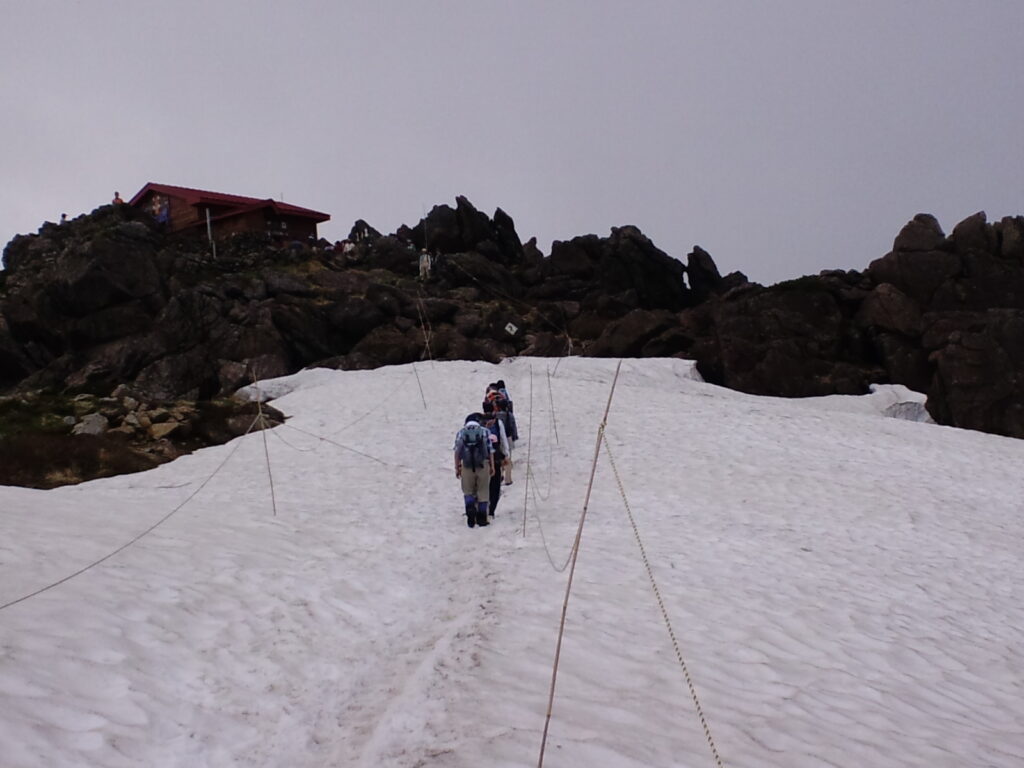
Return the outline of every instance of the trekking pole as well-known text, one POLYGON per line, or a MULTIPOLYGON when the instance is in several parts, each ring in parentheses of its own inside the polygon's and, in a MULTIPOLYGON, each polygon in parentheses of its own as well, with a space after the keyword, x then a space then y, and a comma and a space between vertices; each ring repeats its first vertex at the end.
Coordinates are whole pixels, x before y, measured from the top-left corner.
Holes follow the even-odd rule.
POLYGON ((552 711, 561 648, 564 632, 566 615, 583 529, 593 485, 605 428, 621 365, 620 358, 615 372, 603 418, 599 426, 593 461, 583 507, 571 553, 569 575, 561 615, 546 716, 543 732, 538 764, 538 768, 543 768, 544 754, 552 711))

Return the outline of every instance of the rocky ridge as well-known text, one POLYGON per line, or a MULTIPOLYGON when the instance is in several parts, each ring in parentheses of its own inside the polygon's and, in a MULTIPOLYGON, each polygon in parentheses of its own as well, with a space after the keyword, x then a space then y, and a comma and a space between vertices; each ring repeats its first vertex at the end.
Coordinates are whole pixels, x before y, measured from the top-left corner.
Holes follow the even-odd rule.
MULTIPOLYGON (((45 224, 36 235, 18 236, 6 247, 0 280, 0 391, 11 403, 38 393, 94 397, 94 409, 73 408, 50 432, 71 434, 94 412, 93 429, 161 460, 229 435, 202 436, 201 417, 173 419, 184 427, 157 427, 151 412, 187 412, 196 403, 218 401, 244 418, 246 406, 230 395, 253 379, 283 375, 310 366, 368 368, 432 358, 497 360, 514 355, 676 356, 694 359, 707 381, 755 394, 798 396, 863 393, 874 383, 899 383, 928 394, 928 410, 939 423, 1022 438, 1024 429, 1024 216, 989 223, 982 212, 963 220, 947 237, 932 216, 919 214, 896 236, 892 251, 860 271, 830 271, 765 288, 736 273, 722 277, 709 253, 696 246, 684 263, 662 252, 634 226, 614 227, 608 236, 585 235, 553 244, 549 257, 520 240, 511 217, 500 209, 489 217, 460 196, 454 206, 438 205, 420 222, 384 236, 361 220, 354 225, 355 250, 342 254, 328 244, 272 243, 251 234, 220 242, 215 259, 201 238, 165 235, 148 215, 125 206, 105 206, 64 225, 45 224), (417 280, 417 252, 424 244, 437 256, 430 280, 417 280), (114 419, 101 412, 118 402, 114 419)), ((0 425, 0 446, 11 438, 0 425)))

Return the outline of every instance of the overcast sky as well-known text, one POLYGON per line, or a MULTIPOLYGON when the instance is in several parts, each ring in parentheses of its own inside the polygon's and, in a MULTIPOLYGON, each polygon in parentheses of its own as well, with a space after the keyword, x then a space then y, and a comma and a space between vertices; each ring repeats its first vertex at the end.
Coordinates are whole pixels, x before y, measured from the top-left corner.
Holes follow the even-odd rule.
POLYGON ((984 209, 991 220, 1024 213, 1024 2, 1020 0, 786 0, 734 2, 727 0, 435 0, 431 2, 217 0, 108 1, 0 0, 0 178, 0 241, 109 201, 116 189, 127 199, 149 181, 283 200, 331 214, 321 234, 340 240, 358 217, 387 233, 461 194, 490 215, 499 205, 514 218, 523 241, 534 235, 545 254, 553 241, 634 223, 668 254, 682 258, 698 243, 712 254, 723 273, 737 269, 765 284, 829 268, 862 268, 889 249, 899 228, 917 212, 933 212, 948 232, 962 218, 984 209))

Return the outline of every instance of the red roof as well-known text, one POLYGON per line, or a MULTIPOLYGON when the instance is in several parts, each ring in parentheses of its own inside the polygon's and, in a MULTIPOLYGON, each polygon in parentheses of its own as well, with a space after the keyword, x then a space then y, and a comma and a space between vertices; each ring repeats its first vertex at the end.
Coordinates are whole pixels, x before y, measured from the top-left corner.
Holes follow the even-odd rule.
POLYGON ((182 199, 194 206, 205 205, 229 206, 237 209, 225 215, 234 215, 245 211, 268 207, 281 214, 313 219, 318 223, 331 219, 328 214, 270 199, 262 199, 214 192, 149 182, 127 203, 134 206, 150 191, 182 199))

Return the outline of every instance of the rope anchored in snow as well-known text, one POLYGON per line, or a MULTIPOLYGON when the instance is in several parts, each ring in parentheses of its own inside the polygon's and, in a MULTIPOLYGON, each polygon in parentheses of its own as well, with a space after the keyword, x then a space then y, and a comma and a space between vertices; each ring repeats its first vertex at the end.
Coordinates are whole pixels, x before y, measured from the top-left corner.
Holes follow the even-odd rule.
MULTIPOLYGON (((555 563, 544 531, 543 522, 537 511, 539 506, 538 495, 536 489, 536 479, 534 476, 534 485, 530 490, 534 505, 534 518, 537 523, 537 527, 541 537, 542 546, 549 562, 554 571, 561 574, 567 567, 572 556, 572 551, 571 549, 564 562, 560 566, 555 563)), ((528 476, 533 476, 532 470, 528 467, 528 476)))
POLYGON ((237 450, 243 441, 244 437, 248 435, 260 420, 261 416, 257 414, 243 436, 237 440, 229 453, 205 480, 181 503, 146 529, 127 542, 111 552, 74 572, 56 581, 30 593, 0 605, 0 611, 32 598, 71 580, 110 559, 137 542, 160 526, 192 500, 220 472, 237 450))
POLYGON ((526 537, 526 525, 530 501, 532 497, 534 508, 533 512, 541 538, 542 545, 549 563, 557 573, 563 572, 568 565, 572 555, 571 549, 564 562, 559 567, 554 560, 544 531, 543 522, 539 513, 540 500, 546 501, 551 495, 553 476, 553 441, 549 440, 547 494, 538 491, 538 485, 532 465, 533 400, 533 368, 531 363, 530 370, 530 388, 527 454, 525 477, 522 536, 526 537))
POLYGON ((550 689, 548 704, 538 762, 538 768, 542 768, 549 726, 551 718, 562 642, 564 634, 566 614, 585 521, 604 433, 621 366, 621 359, 616 368, 604 414, 599 427, 591 470, 583 507, 571 553, 569 575, 561 615, 550 689))
POLYGON ((607 455, 639 549, 643 563, 675 652, 682 669, 697 714, 715 762, 719 768, 725 768, 719 755, 686 662, 684 658, 655 578, 633 514, 605 432, 602 431, 601 439, 604 443, 607 455))
POLYGON ((260 425, 270 492, 273 516, 277 517, 277 512, 276 497, 272 472, 267 438, 266 434, 270 425, 265 417, 262 407, 262 394, 259 389, 258 382, 254 379, 254 385, 257 390, 257 398, 258 418, 260 425))

